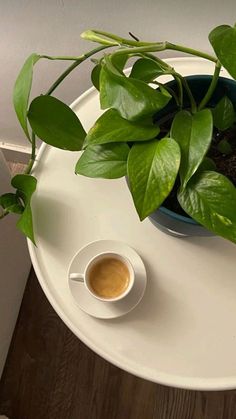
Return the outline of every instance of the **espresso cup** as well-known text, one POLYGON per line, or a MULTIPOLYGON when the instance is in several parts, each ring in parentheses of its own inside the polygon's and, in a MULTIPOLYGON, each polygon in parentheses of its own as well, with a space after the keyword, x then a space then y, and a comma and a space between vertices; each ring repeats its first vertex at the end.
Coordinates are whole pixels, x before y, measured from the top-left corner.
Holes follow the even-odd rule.
POLYGON ((133 267, 130 261, 122 255, 111 252, 104 252, 106 253, 101 253, 92 258, 87 264, 83 273, 69 273, 69 279, 84 283, 85 286, 90 294, 95 298, 101 301, 114 302, 123 299, 129 293, 133 286, 135 277, 133 267))

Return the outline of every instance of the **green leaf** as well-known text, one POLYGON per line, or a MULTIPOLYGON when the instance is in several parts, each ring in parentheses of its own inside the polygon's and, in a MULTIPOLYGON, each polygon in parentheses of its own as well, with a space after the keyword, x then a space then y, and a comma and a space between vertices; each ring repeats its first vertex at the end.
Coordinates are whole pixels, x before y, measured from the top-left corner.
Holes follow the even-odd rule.
POLYGON ((25 207, 24 211, 21 216, 17 223, 17 228, 36 245, 34 235, 33 227, 33 223, 31 207, 29 204, 25 207))
POLYGON ((17 194, 11 193, 7 193, 0 196, 0 205, 7 211, 13 213, 22 213, 24 210, 24 208, 18 196, 15 195, 17 194))
POLYGON ((158 134, 160 130, 158 126, 153 124, 150 120, 150 123, 143 124, 136 122, 131 122, 121 117, 117 111, 112 109, 109 109, 98 119, 93 127, 89 131, 85 140, 85 144, 102 144, 114 142, 118 142, 139 141, 149 140, 155 138, 158 134))
POLYGON ((15 111, 17 115, 19 121, 27 137, 31 141, 28 129, 27 120, 27 114, 29 97, 31 89, 33 72, 33 67, 36 62, 40 59, 40 55, 33 53, 28 57, 23 66, 16 80, 13 93, 13 100, 15 111))
POLYGON ((111 61, 114 66, 121 72, 122 72, 129 57, 129 55, 128 54, 124 54, 122 55, 111 55, 111 61))
POLYGON ((233 104, 227 96, 224 96, 217 104, 215 108, 212 110, 214 126, 220 130, 223 131, 231 127, 233 124, 235 120, 235 113, 233 104))
POLYGON ((98 91, 100 90, 99 83, 100 85, 99 78, 100 80, 101 64, 97 64, 93 69, 91 75, 91 79, 94 86, 98 91))
POLYGON ((32 215, 31 206, 31 199, 34 192, 37 184, 37 179, 30 175, 21 174, 23 175, 17 175, 13 177, 11 183, 13 187, 17 189, 16 195, 22 199, 24 203, 25 207, 23 212, 17 223, 17 227, 35 244, 32 215))
POLYGON ((15 176, 14 176, 11 181, 12 186, 18 191, 25 204, 27 204, 30 200, 36 188, 37 182, 36 178, 30 175, 23 174, 19 174, 15 176))
POLYGON ((218 152, 219 150, 222 154, 226 155, 230 155, 231 154, 233 150, 231 145, 230 144, 226 139, 222 139, 217 145, 217 146, 218 152))
POLYGON ((210 42, 213 47, 217 57, 221 63, 226 69, 233 78, 236 79, 236 62, 235 58, 236 54, 236 28, 228 25, 222 25, 217 27, 210 32, 209 37, 210 42))
POLYGON ((111 62, 107 59, 105 64, 103 64, 100 77, 100 103, 102 109, 111 108, 116 109, 122 117, 131 121, 136 121, 142 118, 151 117, 158 111, 167 105, 171 98, 171 95, 166 90, 162 92, 153 89, 144 82, 139 80, 127 78, 124 74, 123 76, 112 66, 111 62))
POLYGON ((156 140, 146 143, 135 144, 130 151, 128 159, 128 175, 131 191, 136 209, 141 220, 151 214, 154 210, 158 208, 169 194, 173 187, 178 172, 180 161, 180 150, 177 142, 170 138, 165 138, 161 140, 156 140))
POLYGON ((201 224, 211 231, 223 237, 236 243, 236 190, 233 184, 224 176, 222 174, 211 171, 206 171, 204 172, 196 173, 187 185, 186 189, 178 194, 178 199, 180 204, 184 211, 201 224))
POLYGON ((214 161, 212 159, 208 157, 204 157, 203 161, 202 162, 198 168, 198 172, 203 171, 209 171, 211 170, 216 171, 216 165, 214 161))
POLYGON ((141 58, 135 62, 132 68, 132 70, 130 76, 131 78, 135 78, 149 83, 150 82, 154 80, 156 78, 164 73, 164 69, 160 66, 160 64, 148 58, 141 58))
POLYGON ((54 97, 50 96, 45 96, 41 95, 33 100, 30 106, 28 116, 29 121, 34 133, 46 143, 55 147, 66 150, 75 151, 81 150, 86 133, 80 121, 76 115, 71 109, 70 107, 54 97))
POLYGON ((213 125, 211 112, 209 109, 205 109, 192 115, 187 111, 181 111, 177 113, 172 124, 171 131, 171 137, 175 139, 180 146, 181 152, 181 156, 180 175, 182 186, 185 187, 190 178, 197 170, 209 148, 212 138, 213 125))
POLYGON ((75 172, 77 174, 79 174, 93 178, 102 178, 113 179, 121 177, 126 175, 127 169, 127 158, 130 150, 127 144, 117 144, 113 143, 115 144, 97 145, 89 146, 83 153, 76 165, 75 172))
POLYGON ((80 34, 81 38, 94 42, 99 43, 103 45, 112 46, 119 46, 119 43, 115 41, 111 41, 109 40, 105 37, 101 35, 97 34, 92 30, 86 30, 88 31, 84 31, 81 35, 80 34))

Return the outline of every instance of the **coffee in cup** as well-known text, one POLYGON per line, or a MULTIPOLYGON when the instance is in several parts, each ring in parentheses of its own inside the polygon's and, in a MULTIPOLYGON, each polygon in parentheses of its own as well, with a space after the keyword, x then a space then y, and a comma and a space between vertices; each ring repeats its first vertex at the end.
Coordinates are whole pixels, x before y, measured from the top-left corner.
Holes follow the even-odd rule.
POLYGON ((129 286, 130 278, 130 272, 127 265, 124 261, 119 259, 113 256, 108 256, 100 259, 92 265, 88 273, 89 277, 89 283, 90 287, 95 294, 100 297, 105 298, 114 298, 118 297, 124 293, 129 286))
POLYGON ((71 279, 83 282, 90 293, 96 298, 103 301, 117 301, 126 296, 132 288, 134 281, 134 270, 129 260, 125 257, 119 254, 106 252, 108 253, 103 253, 96 256, 88 263, 83 274, 75 273, 70 273, 70 279, 71 279))

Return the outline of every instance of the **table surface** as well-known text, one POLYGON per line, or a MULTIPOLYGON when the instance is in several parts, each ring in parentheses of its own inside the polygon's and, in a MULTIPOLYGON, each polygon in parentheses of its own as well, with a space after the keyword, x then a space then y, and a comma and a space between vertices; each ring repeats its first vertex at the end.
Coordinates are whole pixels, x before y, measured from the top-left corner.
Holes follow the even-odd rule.
MULTIPOLYGON (((74 175, 74 167, 78 158, 78 153, 66 152, 43 145, 34 172, 38 179, 38 188, 33 200, 33 210, 37 247, 29 243, 29 249, 34 267, 42 287, 49 300, 62 319, 77 336, 92 349, 109 361, 134 374, 153 381, 178 387, 200 389, 227 389, 236 387, 236 330, 235 323, 236 313, 235 246, 225 240, 218 238, 194 238, 180 239, 165 235, 154 227, 148 219, 140 223, 133 206, 132 200, 124 179, 108 181, 99 179, 94 180, 74 175), (137 250, 144 262, 148 273, 148 282, 145 296, 137 308, 122 318, 106 321, 93 318, 82 312, 75 303, 68 286, 67 273, 69 262, 77 250, 89 242, 101 239, 113 239, 125 242, 137 250)), ((93 88, 73 103, 72 107, 80 118, 87 131, 100 114, 98 95, 93 88)), ((167 60, 183 75, 194 74, 212 74, 212 64, 197 58, 180 58, 167 60)))
POLYGON ((20 312, 4 372, 0 385, 0 412, 10 418, 21 419, 133 419, 236 419, 236 391, 207 392, 177 389, 156 384, 139 378, 113 366, 97 355, 72 334, 57 315, 43 293, 35 275, 32 269, 26 288, 20 312))

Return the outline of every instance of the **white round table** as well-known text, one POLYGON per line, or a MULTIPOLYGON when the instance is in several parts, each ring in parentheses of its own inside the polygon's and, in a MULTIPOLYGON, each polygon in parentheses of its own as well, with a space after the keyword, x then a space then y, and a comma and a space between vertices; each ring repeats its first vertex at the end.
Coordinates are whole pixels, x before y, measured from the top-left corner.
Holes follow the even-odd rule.
MULTIPOLYGON (((94 351, 115 365, 136 375, 155 382, 183 388, 216 390, 236 388, 236 246, 220 238, 190 238, 180 239, 169 236, 156 229, 148 219, 141 223, 135 211, 132 200, 124 179, 112 180, 92 179, 74 175, 74 168, 80 153, 63 151, 43 145, 40 151, 34 173, 38 179, 38 187, 33 199, 33 214, 37 247, 28 242, 32 262, 41 285, 48 299, 65 324, 87 345, 94 351), (148 281, 144 297, 138 306, 131 312, 123 317, 112 320, 99 320, 89 316, 79 309, 68 288, 67 271, 70 260, 79 249, 91 241, 100 239, 109 239, 123 241, 135 249, 141 256, 147 269, 148 281)), ((87 131, 101 113, 97 92, 92 88, 73 103, 72 106, 87 131)), ((179 58, 166 60, 184 75, 195 74, 212 74, 213 64, 197 58, 179 58)))

